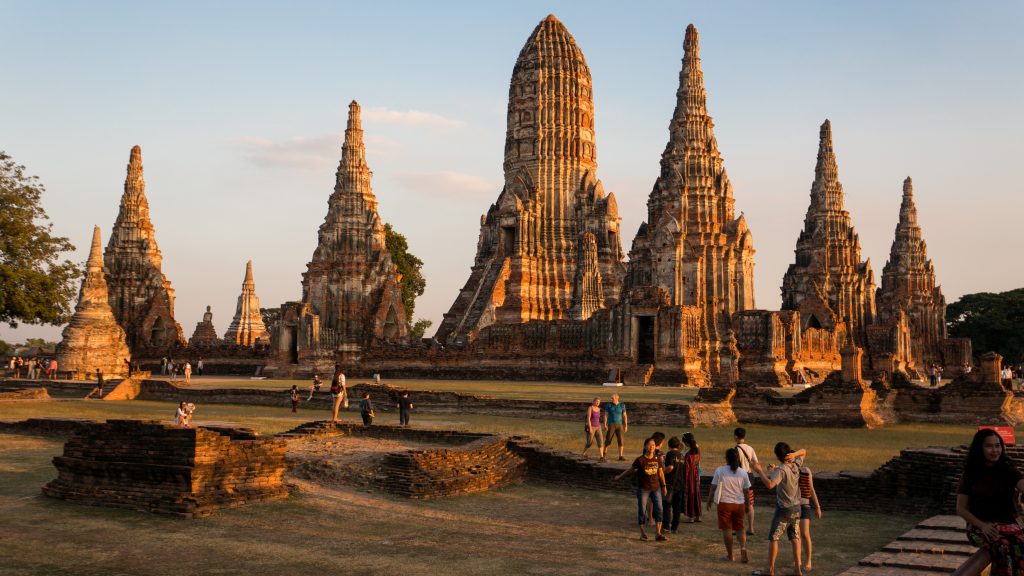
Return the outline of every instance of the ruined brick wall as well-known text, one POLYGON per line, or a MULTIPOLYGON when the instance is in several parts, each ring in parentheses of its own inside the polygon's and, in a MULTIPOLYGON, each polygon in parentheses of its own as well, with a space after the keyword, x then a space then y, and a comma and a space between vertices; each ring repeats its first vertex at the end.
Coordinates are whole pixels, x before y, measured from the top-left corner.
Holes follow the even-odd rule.
POLYGON ((43 494, 50 497, 91 505, 124 508, 183 517, 208 515, 218 509, 285 497, 289 493, 283 484, 285 445, 283 440, 258 437, 252 430, 209 428, 182 429, 152 421, 111 420, 83 428, 65 443, 63 455, 53 458, 59 476, 43 487, 43 494))
POLYGON ((394 494, 416 499, 427 499, 445 497, 483 491, 518 481, 525 476, 525 461, 510 450, 507 437, 484 438, 457 448, 412 450, 386 455, 383 465, 385 476, 380 483, 381 488, 394 494))

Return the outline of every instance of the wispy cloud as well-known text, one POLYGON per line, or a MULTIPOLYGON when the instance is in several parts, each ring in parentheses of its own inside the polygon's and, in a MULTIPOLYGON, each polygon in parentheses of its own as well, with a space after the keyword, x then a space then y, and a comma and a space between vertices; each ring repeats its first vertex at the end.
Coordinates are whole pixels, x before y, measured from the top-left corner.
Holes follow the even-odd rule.
POLYGON ((437 172, 415 173, 401 173, 396 176, 397 181, 403 186, 413 190, 430 193, 436 195, 471 195, 491 193, 496 197, 501 185, 480 177, 453 171, 439 171, 437 172))
POLYGON ((362 119, 384 123, 409 126, 424 126, 444 128, 461 128, 466 125, 463 121, 446 117, 435 113, 415 110, 402 111, 394 110, 384 107, 373 107, 362 109, 362 119))
MULTIPOLYGON (((340 157, 340 149, 344 139, 344 134, 325 134, 311 137, 298 136, 276 141, 268 138, 244 136, 231 139, 230 143, 238 147, 247 160, 261 166, 284 167, 319 168, 337 163, 340 157)), ((398 143, 387 138, 376 136, 364 136, 364 142, 370 154, 382 156, 390 155, 391 151, 398 147, 398 143)))

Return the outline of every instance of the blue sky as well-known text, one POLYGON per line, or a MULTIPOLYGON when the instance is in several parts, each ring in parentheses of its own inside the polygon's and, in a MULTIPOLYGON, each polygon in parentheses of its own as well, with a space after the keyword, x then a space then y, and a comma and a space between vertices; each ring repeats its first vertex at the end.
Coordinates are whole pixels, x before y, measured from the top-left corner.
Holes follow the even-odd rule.
MULTIPOLYGON (((47 185, 44 203, 56 230, 82 249, 72 257, 84 261, 93 223, 107 234, 116 216, 130 147, 142 145, 150 206, 167 275, 177 293, 176 313, 187 338, 209 303, 218 332, 228 327, 248 259, 253 259, 257 291, 264 307, 299 298, 301 274, 312 253, 333 184, 349 100, 363 104, 368 153, 382 218, 408 236, 411 250, 424 260, 428 287, 415 312, 438 323, 467 277, 475 250, 479 219, 501 190, 507 85, 517 54, 537 22, 553 12, 566 24, 586 56, 594 80, 599 176, 619 200, 625 251, 643 217, 673 109, 685 27, 692 21, 701 33, 703 69, 718 142, 735 189, 736 209, 745 213, 755 238, 757 306, 777 309, 781 282, 806 210, 820 122, 831 118, 846 203, 877 276, 886 260, 896 221, 903 177, 913 176, 920 221, 948 301, 970 292, 1007 290, 1024 285, 1016 234, 1024 207, 1020 161, 1024 154, 1022 3, 1004 2, 662 2, 629 6, 620 2, 403 3, 263 2, 4 2, 5 81, 0 97, 0 146, 47 185)), ((0 337, 9 341, 39 335, 57 339, 59 328, 2 327, 0 337)))

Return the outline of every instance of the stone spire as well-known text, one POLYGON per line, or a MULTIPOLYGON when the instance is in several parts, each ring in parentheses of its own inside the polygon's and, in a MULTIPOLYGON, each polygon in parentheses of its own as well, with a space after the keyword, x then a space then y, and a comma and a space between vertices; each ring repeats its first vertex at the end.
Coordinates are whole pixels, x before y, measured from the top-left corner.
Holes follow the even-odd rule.
POLYGON ((624 272, 616 202, 596 178, 596 146, 591 75, 582 52, 564 25, 551 15, 539 23, 525 43, 514 66, 510 83, 503 168, 505 183, 497 200, 482 218, 478 250, 470 276, 437 332, 439 341, 473 339, 480 329, 494 323, 516 324, 532 320, 566 319, 573 307, 573 282, 577 272, 580 245, 586 232, 592 233, 596 239, 604 302, 610 306, 617 302, 624 272))
POLYGON ((849 335, 858 346, 865 347, 867 326, 875 321, 875 283, 870 261, 861 261, 859 238, 843 205, 843 190, 838 178, 837 162, 833 147, 831 123, 826 119, 820 129, 817 161, 804 225, 796 244, 796 261, 788 269, 783 279, 782 296, 784 310, 800 310, 804 328, 811 327, 834 328, 840 323, 844 323, 849 335))
POLYGON ((59 368, 77 373, 79 377, 93 377, 97 368, 107 377, 128 373, 126 361, 131 357, 125 338, 125 333, 115 319, 108 302, 108 289, 104 275, 100 229, 97 225, 94 230, 91 248, 75 312, 69 324, 64 328, 61 341, 56 350, 59 368))
POLYGON ((927 249, 918 221, 911 178, 907 177, 904 182, 899 218, 889 256, 882 273, 881 286, 878 290, 877 297, 879 321, 885 323, 896 321, 901 310, 906 313, 910 325, 912 353, 914 359, 925 366, 942 362, 940 344, 946 337, 946 325, 945 321, 946 303, 940 287, 936 283, 936 275, 932 261, 928 258, 927 249))
POLYGON ((733 192, 714 134, 714 125, 707 109, 707 97, 699 54, 699 34, 692 24, 687 27, 675 109, 669 127, 669 138, 661 159, 661 169, 648 200, 648 217, 631 250, 631 282, 648 282, 666 292, 672 305, 685 305, 699 308, 703 317, 702 343, 705 368, 717 379, 719 356, 734 313, 754 308, 753 261, 753 240, 744 218, 735 216, 733 192))
POLYGON ((264 324, 260 310, 259 300, 256 294, 252 268, 252 261, 248 260, 246 267, 245 277, 243 281, 241 293, 238 300, 234 317, 224 337, 227 343, 245 346, 253 346, 258 339, 266 344, 269 340, 269 334, 264 324))
POLYGON ((322 350, 342 350, 355 352, 377 340, 399 342, 408 339, 408 325, 399 285, 399 278, 386 245, 384 227, 378 214, 378 203, 371 186, 371 172, 367 164, 358 102, 352 101, 349 106, 347 126, 334 190, 328 201, 328 213, 318 232, 318 244, 303 276, 303 302, 317 318, 315 334, 311 336, 322 350))
POLYGON ((570 318, 577 320, 586 320, 596 311, 604 307, 604 303, 596 240, 592 232, 586 232, 583 237, 577 269, 573 287, 573 305, 570 318))
POLYGON ((135 145, 131 151, 120 209, 104 254, 105 271, 109 292, 110 308, 125 331, 130 348, 136 353, 147 348, 156 350, 179 344, 185 344, 181 329, 174 317, 174 292, 161 270, 162 257, 155 239, 155 230, 150 220, 149 207, 145 192, 141 148, 135 145))

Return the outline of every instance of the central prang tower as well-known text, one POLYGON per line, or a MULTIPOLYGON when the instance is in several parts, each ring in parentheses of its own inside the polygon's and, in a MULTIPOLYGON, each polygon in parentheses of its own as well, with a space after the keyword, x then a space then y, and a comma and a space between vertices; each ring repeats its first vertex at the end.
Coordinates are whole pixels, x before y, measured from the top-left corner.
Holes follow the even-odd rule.
POLYGON ((497 200, 482 218, 477 253, 469 278, 437 331, 438 341, 471 341, 480 329, 492 324, 517 324, 533 320, 586 319, 599 306, 612 306, 617 302, 624 273, 617 207, 613 194, 606 195, 596 176, 596 153, 591 73, 580 49, 564 25, 551 14, 536 27, 519 54, 510 83, 504 163, 504 187, 497 200))

